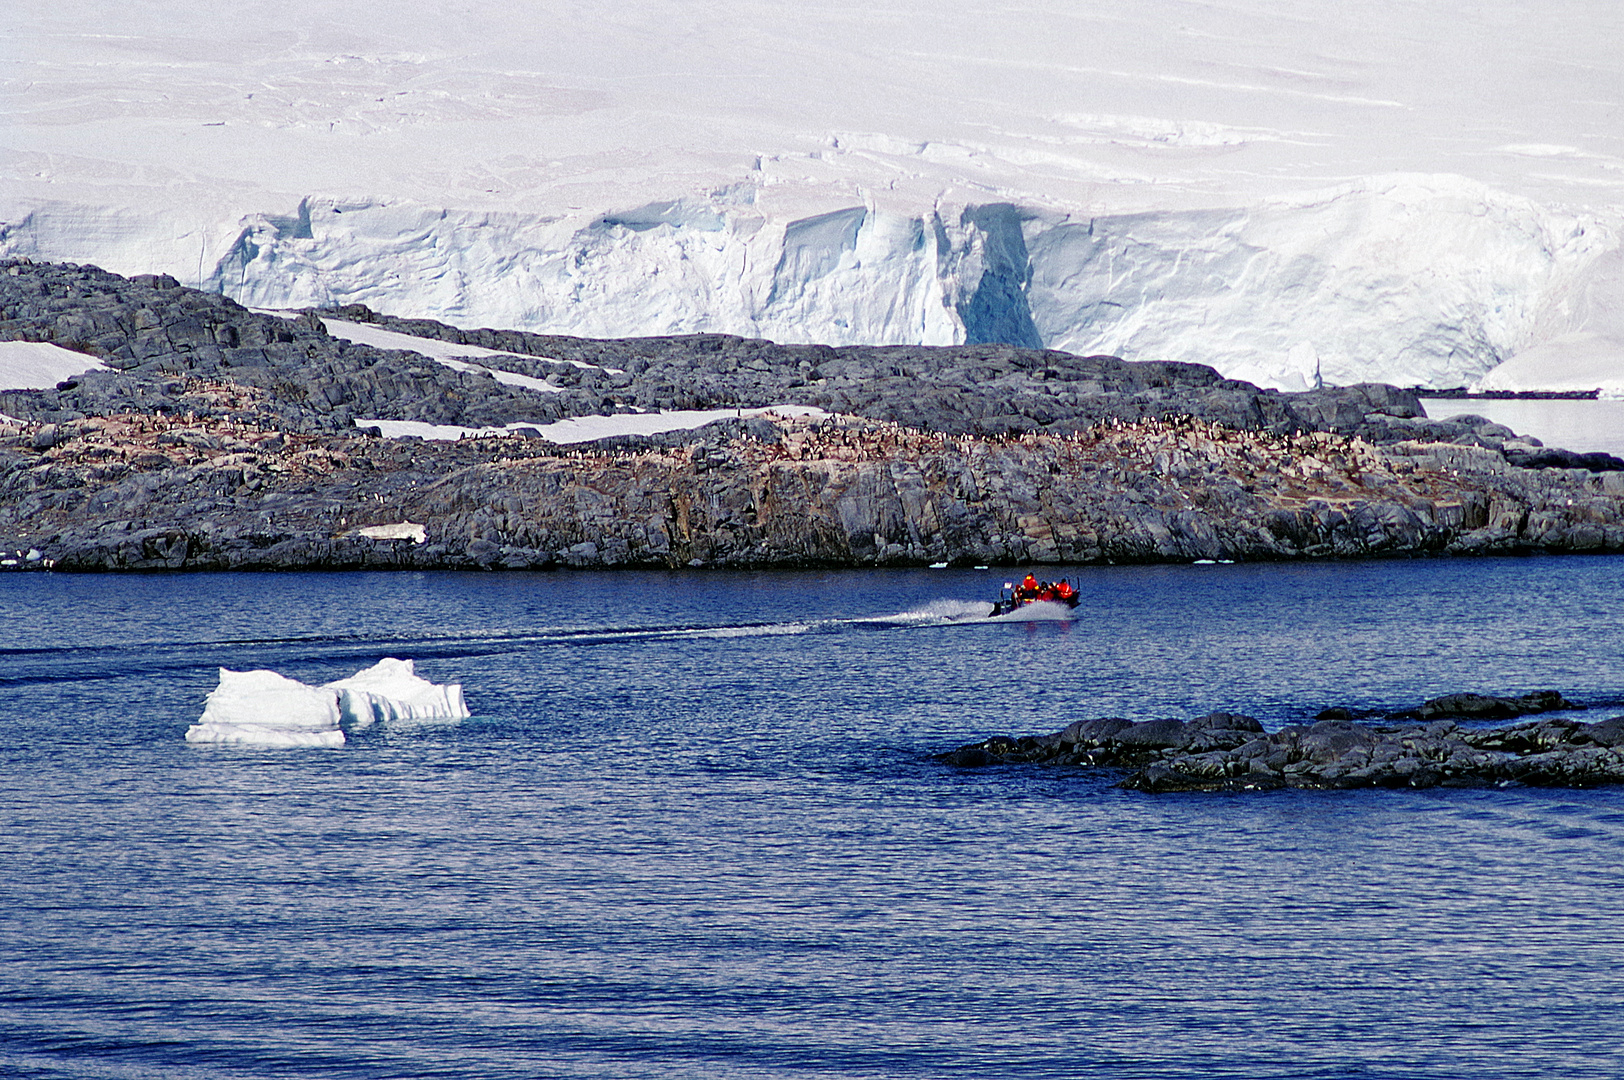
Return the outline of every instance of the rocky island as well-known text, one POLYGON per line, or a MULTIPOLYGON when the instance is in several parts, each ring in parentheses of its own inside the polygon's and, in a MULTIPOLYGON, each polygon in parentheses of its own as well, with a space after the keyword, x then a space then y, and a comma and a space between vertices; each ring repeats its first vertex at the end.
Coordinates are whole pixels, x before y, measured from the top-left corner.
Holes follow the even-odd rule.
POLYGON ((1190 720, 1160 719, 1136 723, 1118 718, 1083 720, 1048 735, 991 738, 940 755, 943 762, 966 769, 1018 763, 1118 770, 1124 774, 1118 786, 1146 792, 1247 791, 1381 787, 1479 787, 1516 783, 1534 786, 1580 787, 1624 783, 1624 715, 1587 724, 1562 715, 1497 727, 1476 726, 1480 721, 1579 709, 1555 691, 1544 691, 1513 697, 1455 693, 1365 724, 1351 720, 1347 710, 1329 709, 1313 725, 1291 725, 1269 734, 1258 720, 1242 714, 1216 712, 1190 720))
POLYGON ((1286 394, 1223 378, 1210 367, 988 345, 865 347, 789 345, 718 335, 600 340, 456 327, 379 315, 359 305, 287 316, 257 312, 163 277, 125 278, 86 266, 0 262, 0 341, 51 342, 103 365, 47 389, 0 392, 0 545, 10 566, 83 570, 330 568, 768 567, 1262 560, 1624 550, 1624 460, 1549 449, 1479 417, 1427 420, 1414 393, 1379 383, 1286 394), (700 427, 566 444, 546 436, 560 420, 706 409, 736 414, 700 427), (484 351, 478 366, 355 343, 328 332, 325 318, 484 351), (507 429, 507 435, 446 441, 382 437, 383 426, 399 422, 507 429))

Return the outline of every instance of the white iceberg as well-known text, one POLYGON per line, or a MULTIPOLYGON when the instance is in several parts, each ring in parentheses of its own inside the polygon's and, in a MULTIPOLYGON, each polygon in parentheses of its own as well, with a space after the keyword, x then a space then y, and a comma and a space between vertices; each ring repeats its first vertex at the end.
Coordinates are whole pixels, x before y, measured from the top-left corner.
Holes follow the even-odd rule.
POLYGON ((208 695, 201 719, 186 732, 185 740, 194 743, 227 743, 282 747, 336 747, 344 744, 345 738, 339 724, 338 694, 329 689, 312 687, 267 670, 239 672, 221 668, 219 686, 208 695))
POLYGON ((337 693, 339 711, 343 721, 358 730, 376 722, 410 720, 455 719, 469 716, 460 684, 434 684, 414 674, 414 661, 385 658, 373 666, 350 677, 325 684, 321 689, 337 693))
POLYGON ((380 721, 455 719, 469 716, 460 684, 434 684, 414 674, 414 661, 386 658, 354 675, 316 688, 267 670, 236 672, 221 667, 219 686, 207 696, 203 717, 186 731, 186 741, 194 743, 225 743, 280 747, 337 747, 345 744, 342 722, 358 730, 380 721))

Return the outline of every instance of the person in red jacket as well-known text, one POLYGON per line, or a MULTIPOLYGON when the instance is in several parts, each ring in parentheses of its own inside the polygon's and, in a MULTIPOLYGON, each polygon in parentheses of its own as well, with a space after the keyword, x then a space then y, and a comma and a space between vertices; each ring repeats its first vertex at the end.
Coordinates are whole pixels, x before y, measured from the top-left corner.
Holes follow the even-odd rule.
POLYGON ((1037 598, 1039 588, 1039 583, 1033 574, 1029 572, 1022 581, 1017 591, 1017 597, 1024 600, 1037 598))

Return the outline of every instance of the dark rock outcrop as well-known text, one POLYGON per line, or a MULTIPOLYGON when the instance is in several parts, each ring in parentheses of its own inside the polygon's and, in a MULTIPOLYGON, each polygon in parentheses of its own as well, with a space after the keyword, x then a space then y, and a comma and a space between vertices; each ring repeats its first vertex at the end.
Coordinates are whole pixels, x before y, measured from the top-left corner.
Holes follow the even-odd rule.
POLYGON ((1558 691, 1542 690, 1514 697, 1493 696, 1474 693, 1456 693, 1429 700, 1416 708, 1389 714, 1394 720, 1403 718, 1431 721, 1441 719, 1482 720, 1499 720, 1512 719, 1527 715, 1558 711, 1571 711, 1582 707, 1565 699, 1558 691))
POLYGON ((1599 452, 1582 454, 1560 449, 1515 450, 1506 451, 1507 461, 1520 468, 1531 469, 1559 468, 1564 469, 1582 469, 1592 472, 1609 472, 1624 471, 1624 460, 1610 454, 1599 452))
POLYGON ((1504 551, 1624 550, 1624 501, 1605 486, 1621 474, 1467 473, 1435 466, 1437 447, 1378 449, 1333 435, 1269 436, 1192 422, 1122 425, 1067 437, 953 438, 857 420, 725 422, 733 437, 700 429, 686 445, 616 440, 605 446, 562 448, 540 439, 506 438, 433 443, 273 431, 236 421, 139 414, 0 428, 0 548, 37 548, 63 569, 409 566, 758 567, 1137 562, 1399 556, 1504 551), (369 538, 360 529, 409 522, 422 526, 423 543, 369 538), (154 532, 188 538, 159 557, 128 541, 154 532))
MULTIPOLYGON (((1144 792, 1271 790, 1285 788, 1328 789, 1379 787, 1491 786, 1510 783, 1581 787, 1624 782, 1624 715, 1588 725, 1568 718, 1550 718, 1503 727, 1469 728, 1449 719, 1402 724, 1362 724, 1336 718, 1266 733, 1256 719, 1216 712, 1192 721, 1160 720, 1135 724, 1119 719, 1081 721, 1045 736, 995 737, 939 755, 942 762, 966 769, 1006 763, 1035 763, 1132 769, 1120 786, 1144 792)), ((1437 702, 1563 700, 1553 690, 1517 698, 1490 698, 1480 695, 1452 695, 1437 702)))

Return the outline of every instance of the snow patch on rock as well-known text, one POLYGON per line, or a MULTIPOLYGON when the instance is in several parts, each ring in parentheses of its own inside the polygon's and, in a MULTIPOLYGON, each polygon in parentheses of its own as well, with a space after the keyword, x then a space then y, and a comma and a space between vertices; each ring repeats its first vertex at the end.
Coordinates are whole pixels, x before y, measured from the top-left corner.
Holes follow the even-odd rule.
POLYGON ((0 390, 50 389, 63 381, 90 371, 108 370, 106 365, 92 357, 49 343, 21 341, 0 341, 0 390))
POLYGON ((723 419, 760 417, 770 415, 782 417, 821 417, 828 414, 812 406, 778 405, 764 408, 700 410, 669 410, 656 413, 626 413, 573 417, 547 424, 515 422, 502 427, 471 428, 455 425, 438 425, 426 422, 370 419, 356 419, 356 427, 378 427, 385 438, 419 437, 424 439, 454 441, 465 438, 508 436, 529 430, 556 444, 567 445, 620 436, 651 435, 697 428, 723 419))
POLYGON ((372 539, 388 540, 407 539, 419 544, 425 543, 427 539, 426 525, 407 521, 396 523, 363 527, 355 530, 357 536, 372 539))
MULTIPOLYGON (((368 324, 323 317, 322 323, 331 336, 354 343, 381 349, 412 351, 428 357, 459 371, 486 371, 500 382, 545 392, 559 392, 561 388, 538 379, 486 366, 474 361, 508 355, 495 350, 390 330, 368 324)), ((582 369, 606 371, 611 374, 620 374, 622 369, 604 368, 577 360, 553 361, 582 369)), ((527 357, 531 359, 551 360, 545 357, 527 357)))

